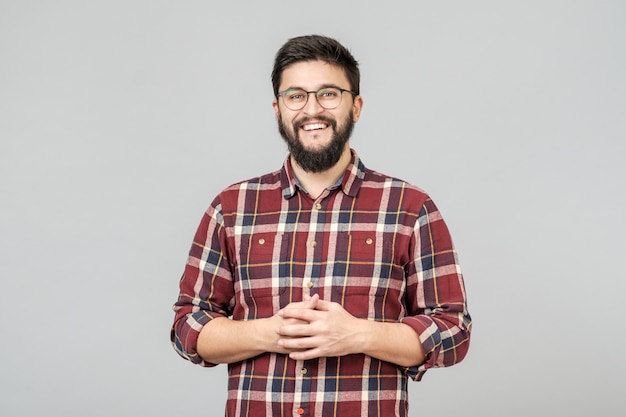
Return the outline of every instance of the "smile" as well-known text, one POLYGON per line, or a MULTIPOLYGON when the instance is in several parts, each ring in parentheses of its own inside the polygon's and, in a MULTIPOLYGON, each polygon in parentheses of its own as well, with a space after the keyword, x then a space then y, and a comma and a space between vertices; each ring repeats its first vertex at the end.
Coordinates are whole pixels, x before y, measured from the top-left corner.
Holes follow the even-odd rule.
POLYGON ((316 130, 323 129, 324 129, 329 126, 328 125, 324 123, 316 123, 312 124, 309 124, 302 126, 302 129, 306 131, 316 130))

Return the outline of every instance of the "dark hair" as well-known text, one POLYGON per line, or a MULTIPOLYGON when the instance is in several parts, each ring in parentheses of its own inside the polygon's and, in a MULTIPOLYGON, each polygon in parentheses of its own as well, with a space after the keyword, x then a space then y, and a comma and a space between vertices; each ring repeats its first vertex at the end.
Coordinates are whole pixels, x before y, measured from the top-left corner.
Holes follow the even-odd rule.
POLYGON ((283 71, 290 65, 300 62, 320 60, 338 66, 343 69, 350 84, 351 90, 357 94, 360 94, 360 75, 358 63, 349 51, 335 39, 329 37, 318 35, 308 35, 289 39, 278 51, 275 56, 274 65, 271 77, 275 96, 278 96, 278 91, 282 76, 283 71))

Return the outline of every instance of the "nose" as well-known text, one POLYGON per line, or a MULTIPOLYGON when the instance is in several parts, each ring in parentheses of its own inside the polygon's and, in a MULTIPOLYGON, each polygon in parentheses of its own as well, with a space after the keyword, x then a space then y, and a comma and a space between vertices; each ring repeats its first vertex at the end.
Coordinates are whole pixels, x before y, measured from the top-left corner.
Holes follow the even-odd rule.
POLYGON ((307 92, 307 101, 302 109, 305 114, 311 115, 315 115, 320 113, 326 110, 318 103, 316 92, 307 92), (310 97, 312 93, 313 97, 310 97))

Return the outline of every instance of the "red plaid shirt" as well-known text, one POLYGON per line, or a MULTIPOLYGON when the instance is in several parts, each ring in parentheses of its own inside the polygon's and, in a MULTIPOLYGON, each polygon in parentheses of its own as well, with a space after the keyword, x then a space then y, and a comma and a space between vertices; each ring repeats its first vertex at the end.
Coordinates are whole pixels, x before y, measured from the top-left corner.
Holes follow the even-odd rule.
POLYGON ((194 363, 213 367, 198 355, 196 349, 198 335, 202 327, 213 318, 231 316, 235 320, 249 320, 272 316, 289 303, 302 300, 303 291, 319 294, 321 299, 339 303, 355 317, 384 322, 401 322, 412 327, 419 335, 427 361, 419 367, 405 368, 361 354, 296 361, 286 355, 269 353, 229 365, 229 389, 226 414, 233 417, 290 416, 408 416, 407 378, 419 379, 428 368, 452 365, 464 359, 469 345, 471 321, 468 313, 462 275, 448 230, 433 201, 422 191, 407 183, 367 169, 353 150, 353 158, 341 181, 314 200, 297 186, 288 158, 280 171, 230 186, 218 195, 203 217, 195 236, 180 284, 180 295, 174 306, 175 318, 171 336, 173 345, 179 354, 194 363))

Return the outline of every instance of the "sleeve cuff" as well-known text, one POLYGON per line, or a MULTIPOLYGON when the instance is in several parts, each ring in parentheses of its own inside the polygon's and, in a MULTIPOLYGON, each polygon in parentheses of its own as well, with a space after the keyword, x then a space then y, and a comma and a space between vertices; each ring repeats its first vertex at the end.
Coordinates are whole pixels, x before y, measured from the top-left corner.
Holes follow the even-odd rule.
POLYGON ((427 316, 421 315, 419 316, 405 317, 400 322, 409 326, 417 333, 420 340, 425 357, 425 362, 418 366, 407 368, 407 372, 410 377, 416 381, 420 381, 426 371, 434 366, 438 356, 438 352, 441 346, 441 336, 438 327, 432 319, 427 316))
POLYGON ((199 311, 192 314, 188 315, 186 320, 182 321, 176 326, 172 328, 170 337, 173 347, 180 356, 194 364, 200 365, 204 367, 215 367, 217 364, 204 361, 197 352, 197 343, 200 332, 204 326, 215 317, 223 317, 219 315, 210 314, 206 311, 199 311))

